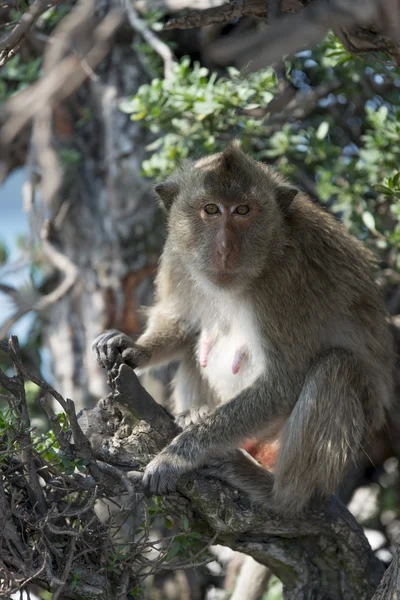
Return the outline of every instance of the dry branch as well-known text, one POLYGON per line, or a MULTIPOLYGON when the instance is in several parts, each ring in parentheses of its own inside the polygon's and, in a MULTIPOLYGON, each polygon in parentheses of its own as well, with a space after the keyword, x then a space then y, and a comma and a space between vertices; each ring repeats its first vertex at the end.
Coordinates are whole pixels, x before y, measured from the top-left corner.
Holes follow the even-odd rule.
POLYGON ((19 51, 21 42, 24 40, 27 34, 32 27, 36 19, 50 7, 55 5, 61 0, 55 0, 51 1, 47 0, 35 0, 26 12, 22 16, 15 26, 13 30, 2 39, 0 41, 0 68, 2 67, 19 51))
MULTIPOLYGON (((360 528, 345 507, 333 499, 331 504, 316 511, 311 511, 294 520, 273 513, 267 508, 255 511, 237 491, 229 490, 219 482, 208 479, 199 473, 183 480, 178 489, 181 494, 165 500, 173 514, 191 513, 193 519, 201 525, 203 532, 206 524, 205 537, 211 537, 217 533, 219 543, 227 545, 236 550, 249 554, 267 566, 281 578, 285 586, 287 598, 306 598, 306 590, 315 589, 315 599, 328 597, 333 598, 353 597, 369 599, 381 577, 382 567, 373 554, 360 528)), ((127 465, 127 460, 144 465, 149 457, 161 449, 176 432, 170 417, 141 387, 134 373, 129 367, 122 365, 114 382, 114 395, 101 403, 101 410, 85 411, 85 431, 100 458, 127 465), (100 432, 110 420, 115 407, 122 406, 130 411, 133 426, 130 435, 125 434, 124 443, 117 446, 105 435, 102 441, 100 432), (147 458, 143 453, 143 442, 148 452, 147 458), (143 433, 144 423, 148 426, 143 433), (137 418, 143 419, 138 425, 137 418)), ((137 470, 132 475, 132 481, 137 483, 137 470)))
POLYGON ((156 36, 146 24, 144 20, 140 18, 131 1, 132 0, 121 0, 123 8, 125 9, 129 22, 134 30, 138 32, 143 37, 144 41, 148 43, 162 59, 164 63, 164 76, 167 80, 172 74, 172 70, 174 61, 174 56, 171 50, 166 43, 156 36))
MULTIPOLYGON (((234 31, 229 35, 211 45, 207 53, 217 64, 224 65, 234 63, 249 70, 256 70, 267 64, 273 64, 281 59, 283 55, 294 53, 306 47, 308 48, 320 41, 328 30, 332 29, 338 34, 349 49, 354 52, 378 51, 386 53, 398 62, 400 54, 398 46, 399 32, 396 24, 399 20, 400 8, 398 0, 391 2, 384 0, 339 0, 328 2, 324 0, 312 0, 308 2, 301 0, 283 0, 280 4, 280 18, 274 20, 273 28, 263 31, 238 34, 234 31), (367 37, 368 45, 364 41, 360 49, 357 41, 367 37)), ((203 10, 193 10, 184 15, 172 18, 165 24, 165 29, 186 29, 230 22, 243 16, 249 15, 270 20, 268 9, 269 4, 261 0, 235 0, 229 3, 203 10)))
POLYGON ((377 590, 372 599, 373 600, 397 600, 399 596, 400 586, 400 548, 397 546, 393 560, 385 573, 377 590))
MULTIPOLYGON (((144 390, 133 371, 124 364, 110 373, 113 392, 93 409, 84 411, 77 421, 72 401, 62 401, 66 406, 75 442, 70 448, 70 455, 86 459, 89 469, 86 476, 62 474, 57 466, 47 463, 32 449, 33 463, 47 482, 43 492, 44 514, 32 505, 32 498, 21 491, 21 479, 16 489, 14 481, 15 465, 23 465, 22 455, 16 461, 3 463, 0 499, 3 535, 0 539, 2 560, 8 571, 2 585, 10 593, 22 587, 29 580, 63 595, 98 599, 115 596, 109 577, 105 578, 97 561, 106 549, 112 553, 112 541, 106 546, 110 530, 100 524, 93 510, 94 498, 122 494, 129 500, 131 516, 134 504, 137 518, 145 519, 145 531, 149 530, 148 519, 135 502, 140 489, 140 473, 152 457, 176 435, 178 428, 170 414, 144 390), (36 536, 36 549, 29 560, 21 561, 18 557, 23 556, 31 535, 36 536), (70 574, 76 568, 80 573, 80 589, 73 589, 70 574), (87 568, 84 556, 91 556, 99 570, 87 568), (11 509, 17 492, 19 496, 17 512, 11 509), (68 504, 62 502, 66 495, 72 496, 68 504)), ((266 508, 254 510, 240 491, 231 489, 199 472, 181 480, 177 494, 163 499, 169 513, 181 524, 184 514, 188 517, 192 530, 201 530, 205 550, 218 539, 218 543, 249 555, 270 568, 284 583, 285 597, 294 600, 312 597, 316 600, 352 598, 359 600, 370 599, 382 575, 383 568, 372 552, 361 528, 343 505, 334 499, 326 506, 309 511, 295 519, 279 516, 266 508)), ((155 541, 130 541, 128 554, 124 558, 124 587, 131 590, 134 583, 160 568, 177 569, 205 562, 194 554, 190 561, 165 563, 165 557, 176 536, 172 536, 164 549, 151 564, 142 558, 150 546, 155 548, 155 541)), ((21 398, 23 386, 22 375, 38 382, 41 387, 55 393, 48 385, 33 378, 20 363, 15 339, 1 345, 16 364, 18 377, 10 378, 0 373, 2 385, 9 390, 10 398, 21 398)))
POLYGON ((23 289, 20 292, 12 288, 7 289, 2 283, 0 290, 9 294, 16 306, 15 312, 0 325, 0 339, 6 337, 12 326, 24 315, 32 311, 43 311, 48 309, 52 305, 57 302, 67 293, 72 289, 78 278, 78 269, 73 263, 52 244, 49 238, 50 223, 46 221, 41 232, 41 248, 44 254, 52 265, 61 272, 64 277, 56 289, 46 295, 40 296, 38 292, 33 288, 23 289))
MULTIPOLYGON (((149 9, 153 10, 155 9, 162 10, 168 13, 174 13, 183 10, 193 8, 193 0, 134 0, 133 4, 137 11, 141 13, 148 11, 149 9)), ((196 0, 196 8, 199 10, 204 10, 210 8, 219 6, 225 3, 224 0, 196 0)))
MULTIPOLYGON (((115 11, 110 13, 92 30, 90 38, 86 39, 86 51, 80 55, 74 54, 68 55, 59 62, 36 83, 19 93, 8 102, 6 109, 7 119, 0 132, 0 141, 3 151, 31 119, 42 110, 44 106, 52 107, 74 92, 88 76, 88 69, 93 70, 106 54, 112 38, 121 22, 121 14, 115 11)), ((50 47, 49 53, 54 57, 57 53, 57 48, 50 47)), ((79 8, 86 13, 83 4, 75 10, 79 13, 79 8)), ((62 54, 62 47, 58 51, 62 54)))

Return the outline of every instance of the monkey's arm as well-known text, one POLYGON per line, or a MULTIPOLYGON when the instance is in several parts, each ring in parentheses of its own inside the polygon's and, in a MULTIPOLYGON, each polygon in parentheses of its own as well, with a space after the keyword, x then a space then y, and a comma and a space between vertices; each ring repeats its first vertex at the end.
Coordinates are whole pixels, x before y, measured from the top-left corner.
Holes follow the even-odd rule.
POLYGON ((193 339, 193 337, 183 323, 170 317, 167 313, 152 310, 147 329, 139 338, 136 343, 128 336, 116 330, 109 330, 97 337, 91 347, 96 354, 99 364, 103 367, 111 369, 114 364, 118 353, 122 356, 123 361, 133 368, 147 367, 172 361, 180 357, 182 353, 188 346, 193 339))

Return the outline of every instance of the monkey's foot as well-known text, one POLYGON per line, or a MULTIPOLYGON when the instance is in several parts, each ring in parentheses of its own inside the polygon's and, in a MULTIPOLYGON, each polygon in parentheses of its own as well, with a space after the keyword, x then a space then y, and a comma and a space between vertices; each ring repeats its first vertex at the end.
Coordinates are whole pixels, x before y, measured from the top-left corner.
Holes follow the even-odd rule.
POLYGON ((160 452, 147 466, 145 470, 142 482, 144 490, 153 495, 162 495, 176 491, 176 486, 179 479, 187 470, 182 466, 178 465, 179 458, 175 455, 164 452, 160 452))

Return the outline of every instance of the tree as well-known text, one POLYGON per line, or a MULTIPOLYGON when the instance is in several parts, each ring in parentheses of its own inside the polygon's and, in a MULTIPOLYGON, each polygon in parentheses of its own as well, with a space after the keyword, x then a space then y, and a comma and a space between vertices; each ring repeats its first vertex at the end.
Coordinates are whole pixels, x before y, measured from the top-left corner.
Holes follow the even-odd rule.
MULTIPOLYGON (((115 540, 116 523, 102 524, 93 509, 94 500, 119 494, 132 505, 137 476, 131 475, 171 438, 177 428, 143 391, 132 374, 124 370, 113 385, 119 393, 118 401, 105 400, 79 421, 86 435, 78 428, 73 404, 63 398, 72 397, 78 408, 89 406, 109 391, 89 349, 91 341, 104 329, 112 326, 136 336, 141 325, 136 307, 151 299, 151 283, 163 237, 163 221, 150 197, 150 181, 143 178, 141 171, 154 180, 168 175, 180 157, 218 150, 231 136, 239 134, 247 151, 277 166, 339 214, 350 229, 381 253, 378 276, 386 287, 391 314, 399 314, 398 274, 399 218, 398 133, 398 72, 388 59, 397 60, 399 6, 395 2, 330 3, 329 8, 320 2, 280 2, 281 13, 303 11, 280 19, 274 12, 275 3, 236 2, 170 19, 164 29, 211 24, 204 37, 174 34, 176 56, 193 55, 176 61, 168 45, 154 32, 159 14, 139 18, 140 2, 42 2, 35 0, 23 15, 5 12, 5 22, 13 21, 0 45, 4 69, 2 94, 8 99, 1 136, 4 174, 19 164, 28 164, 29 178, 26 187, 32 231, 42 253, 34 266, 42 269, 47 260, 52 267, 31 295, 8 290, 17 302, 14 320, 32 308, 42 317, 44 337, 52 351, 53 371, 61 396, 53 391, 68 417, 56 417, 48 400, 43 405, 54 431, 48 438, 31 436, 22 385, 23 367, 15 340, 2 348, 17 370, 16 380, 4 373, 1 384, 8 392, 9 409, 2 424, 5 459, 2 504, 5 526, 2 551, 6 584, 26 586, 31 582, 55 590, 55 597, 113 596, 125 598, 130 591, 140 595, 143 567, 137 555, 153 547, 147 535, 128 547, 125 538, 115 540), (319 47, 281 62, 281 55, 320 41, 319 47), (152 444, 143 451, 142 433, 134 428, 138 413, 152 444), (268 35, 253 16, 278 19, 268 35), (245 76, 227 65, 244 66, 253 57, 254 72, 245 76), (368 44, 367 50, 381 53, 367 61, 354 56, 368 44), (248 16, 236 25, 220 26, 243 14, 248 16), (340 36, 321 39, 329 26, 340 36), (74 446, 68 439, 68 421, 73 432, 74 446), (36 472, 47 482, 43 493, 36 472), (101 555, 101 577, 94 558, 101 555), (138 45, 138 33, 150 46, 138 45), (18 89, 32 78, 29 89, 18 89), (75 556, 90 556, 87 564, 75 556), (204 64, 193 65, 195 55, 204 64), (309 24, 300 29, 299 18, 309 24), (275 72, 267 65, 276 60, 275 72), (38 61, 43 54, 41 75, 38 61)), ((283 523, 267 513, 256 516, 217 481, 206 486, 201 476, 177 499, 165 499, 148 510, 135 506, 131 529, 173 516, 179 530, 147 569, 176 568, 203 561, 206 547, 218 540, 265 563, 284 581, 286 597, 370 597, 383 572, 360 529, 338 502, 295 524, 283 523), (190 561, 181 562, 181 551, 190 553, 190 561)), ((363 473, 362 469, 349 482, 346 494, 350 495, 363 473)), ((388 440, 377 441, 374 457, 383 444, 387 455, 388 440)), ((12 324, 8 321, 2 329, 3 338, 12 324)), ((45 387, 33 373, 27 378, 45 387)), ((395 414, 390 425, 397 432, 395 414)))

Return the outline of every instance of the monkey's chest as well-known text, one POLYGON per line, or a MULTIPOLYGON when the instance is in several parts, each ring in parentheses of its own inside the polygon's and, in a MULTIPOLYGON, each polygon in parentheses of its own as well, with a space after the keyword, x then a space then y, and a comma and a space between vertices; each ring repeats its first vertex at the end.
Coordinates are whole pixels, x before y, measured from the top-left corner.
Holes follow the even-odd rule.
POLYGON ((265 353, 259 340, 252 320, 250 315, 239 311, 236 319, 221 328, 218 323, 204 323, 198 346, 198 358, 202 375, 207 379, 209 384, 218 395, 222 402, 228 401, 253 384, 256 379, 265 371, 266 364, 265 353))

